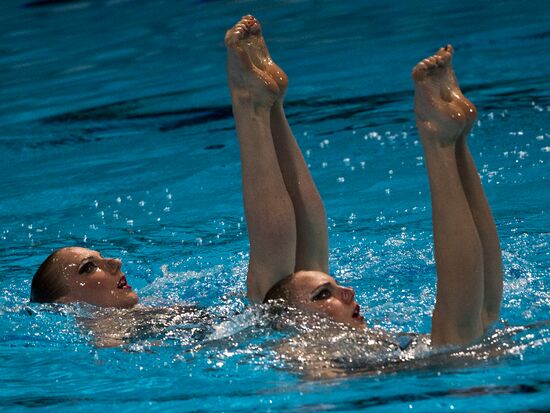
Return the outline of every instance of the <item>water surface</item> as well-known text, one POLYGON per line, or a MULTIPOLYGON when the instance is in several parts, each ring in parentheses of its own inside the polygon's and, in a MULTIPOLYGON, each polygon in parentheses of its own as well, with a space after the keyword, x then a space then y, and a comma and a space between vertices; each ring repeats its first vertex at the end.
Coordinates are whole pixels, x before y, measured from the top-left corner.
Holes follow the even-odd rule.
MULTIPOLYGON (((411 67, 419 60, 449 42, 456 48, 455 67, 464 91, 478 107, 480 118, 470 142, 500 232, 505 266, 505 287, 502 318, 512 325, 525 325, 550 318, 548 188, 550 140, 550 47, 548 25, 550 10, 545 2, 410 2, 406 4, 329 2, 106 1, 13 1, 3 5, 0 40, 0 158, 3 167, 0 182, 0 332, 0 404, 2 411, 44 410, 87 411, 110 408, 120 411, 239 411, 260 410, 351 411, 371 408, 377 411, 522 411, 547 409, 550 392, 548 327, 534 328, 513 337, 513 353, 466 365, 462 362, 374 374, 354 374, 352 362, 344 374, 331 379, 313 380, 296 365, 282 361, 276 352, 286 333, 273 329, 262 310, 247 307, 244 281, 249 249, 242 207, 238 150, 225 79, 223 34, 242 14, 253 13, 261 20, 272 55, 290 76, 287 113, 326 205, 329 218, 330 268, 340 282, 354 287, 370 325, 391 332, 429 332, 435 282, 428 184, 412 111, 411 67), (94 309, 73 307, 57 310, 28 304, 30 281, 37 266, 53 249, 69 245, 85 246, 122 259, 129 279, 148 307, 194 306, 189 319, 176 312, 124 334, 123 347, 102 347, 87 320, 94 309)), ((124 331, 124 313, 119 313, 118 326, 124 331)), ((358 355, 362 347, 345 347, 358 355)))

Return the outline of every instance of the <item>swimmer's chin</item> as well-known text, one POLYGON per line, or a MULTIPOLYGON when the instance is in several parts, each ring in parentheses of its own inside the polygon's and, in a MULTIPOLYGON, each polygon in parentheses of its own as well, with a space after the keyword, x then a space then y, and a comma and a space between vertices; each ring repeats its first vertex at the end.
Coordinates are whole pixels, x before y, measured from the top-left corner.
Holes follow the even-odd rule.
POLYGON ((132 291, 131 290, 128 294, 130 298, 131 297, 133 301, 127 308, 129 308, 133 307, 139 303, 139 297, 136 292, 132 291))
POLYGON ((363 330, 367 328, 367 325, 365 321, 363 316, 357 316, 359 317, 354 317, 350 323, 348 323, 351 327, 363 330))
POLYGON ((118 308, 127 309, 133 307, 139 303, 139 297, 137 293, 135 291, 131 290, 124 290, 123 297, 111 307, 118 308))

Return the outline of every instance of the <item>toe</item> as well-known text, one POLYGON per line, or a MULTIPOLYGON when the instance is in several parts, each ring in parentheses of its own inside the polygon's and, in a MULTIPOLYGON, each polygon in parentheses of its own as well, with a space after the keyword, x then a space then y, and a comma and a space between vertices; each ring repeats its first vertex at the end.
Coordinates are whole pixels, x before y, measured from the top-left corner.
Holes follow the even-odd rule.
POLYGON ((446 47, 442 48, 441 48, 437 51, 436 56, 440 57, 442 60, 443 64, 448 64, 451 60, 453 52, 453 49, 451 45, 447 45, 446 47))
POLYGON ((241 22, 246 25, 247 29, 253 34, 258 34, 261 30, 261 26, 259 22, 254 16, 250 15, 247 15, 242 17, 241 22))
POLYGON ((260 24, 256 19, 255 22, 250 26, 250 30, 252 34, 257 34, 261 32, 261 26, 260 24))
POLYGON ((444 64, 447 65, 451 62, 451 52, 450 54, 447 50, 441 57, 444 64))
POLYGON ((412 75, 413 79, 416 81, 421 81, 425 78, 426 74, 427 65, 426 67, 426 65, 423 61, 419 63, 413 68, 412 75))
POLYGON ((227 47, 233 47, 235 44, 238 37, 238 35, 234 29, 235 28, 230 28, 226 33, 224 40, 227 47))
POLYGON ((248 30, 248 29, 247 25, 246 25, 242 23, 239 23, 235 25, 235 28, 243 32, 249 31, 248 30))
POLYGON ((425 62, 423 61, 418 64, 417 63, 416 69, 418 70, 425 71, 427 68, 427 66, 425 62))

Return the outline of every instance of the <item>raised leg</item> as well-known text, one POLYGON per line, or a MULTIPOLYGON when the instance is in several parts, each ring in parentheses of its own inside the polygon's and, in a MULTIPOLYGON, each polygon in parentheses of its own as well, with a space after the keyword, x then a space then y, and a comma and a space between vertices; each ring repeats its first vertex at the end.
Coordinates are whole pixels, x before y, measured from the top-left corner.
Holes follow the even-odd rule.
POLYGON ((290 128, 285 115, 282 101, 277 101, 271 111, 271 129, 279 163, 287 190, 290 195, 294 207, 297 231, 297 239, 295 271, 304 270, 315 270, 328 273, 328 233, 325 209, 320 195, 314 182, 298 145, 290 128))
POLYGON ((484 193, 474 161, 467 145, 466 138, 462 141, 457 143, 456 148, 457 163, 463 187, 482 243, 484 267, 484 301, 482 315, 484 329, 499 319, 503 287, 503 273, 500 243, 495 224, 487 199, 484 193))
POLYGON ((485 293, 484 264, 482 245, 461 179, 457 164, 456 149, 457 142, 471 123, 470 114, 464 105, 453 92, 446 73, 451 64, 451 50, 446 50, 439 54, 423 60, 412 70, 415 83, 415 111, 418 129, 423 145, 431 190, 434 245, 437 273, 437 289, 436 302, 432 320, 432 341, 434 345, 457 344, 466 344, 483 334, 484 328, 482 317, 485 293))
POLYGON ((225 39, 228 55, 227 72, 241 155, 243 196, 250 243, 250 259, 247 277, 248 296, 252 301, 261 302, 269 289, 277 282, 293 272, 295 264, 296 236, 296 227, 292 202, 286 189, 278 163, 270 128, 270 113, 272 105, 279 97, 279 87, 271 76, 254 64, 254 57, 247 46, 251 36, 260 29, 246 17, 227 32, 225 39))
POLYGON ((305 270, 316 270, 328 273, 328 235, 324 205, 299 147, 286 118, 283 106, 284 97, 288 84, 288 79, 285 73, 273 60, 270 55, 258 23, 253 17, 247 17, 258 25, 258 29, 247 39, 247 47, 255 65, 271 75, 279 87, 279 96, 272 107, 270 115, 271 131, 280 169, 282 173, 285 185, 293 204, 295 216, 297 236, 295 266, 294 271, 305 270))
MULTIPOLYGON (((451 62, 444 66, 444 75, 452 94, 459 104, 463 105, 466 115, 466 126, 456 144, 456 155, 457 165, 463 188, 482 244, 484 268, 484 299, 482 311, 482 318, 484 329, 499 318, 503 286, 502 273, 502 260, 500 243, 495 224, 488 201, 486 197, 472 156, 468 147, 467 138, 477 116, 477 111, 475 107, 462 93, 458 84, 451 62)), ((446 53, 450 53, 452 58, 453 50, 450 45, 445 48, 440 49, 437 54, 444 57, 446 53)))

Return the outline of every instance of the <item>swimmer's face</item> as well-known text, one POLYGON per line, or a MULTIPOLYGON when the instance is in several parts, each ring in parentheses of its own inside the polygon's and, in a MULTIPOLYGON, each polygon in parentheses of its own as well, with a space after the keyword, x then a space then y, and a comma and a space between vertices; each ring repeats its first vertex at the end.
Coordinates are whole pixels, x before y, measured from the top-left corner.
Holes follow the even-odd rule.
POLYGON ((324 315, 336 321, 352 325, 356 327, 360 327, 364 326, 364 319, 360 314, 360 308, 355 299, 355 291, 351 288, 345 287, 338 285, 334 278, 327 274, 317 271, 299 271, 293 275, 289 281, 288 287, 292 293, 292 304, 300 309, 324 315))
POLYGON ((69 293, 57 300, 62 303, 77 302, 86 302, 97 306, 126 308, 134 306, 138 301, 138 296, 126 282, 126 278, 121 271, 121 261, 117 259, 103 258, 97 251, 76 247, 62 248, 56 253, 53 265, 57 266, 56 270, 62 277, 68 288, 69 293))

